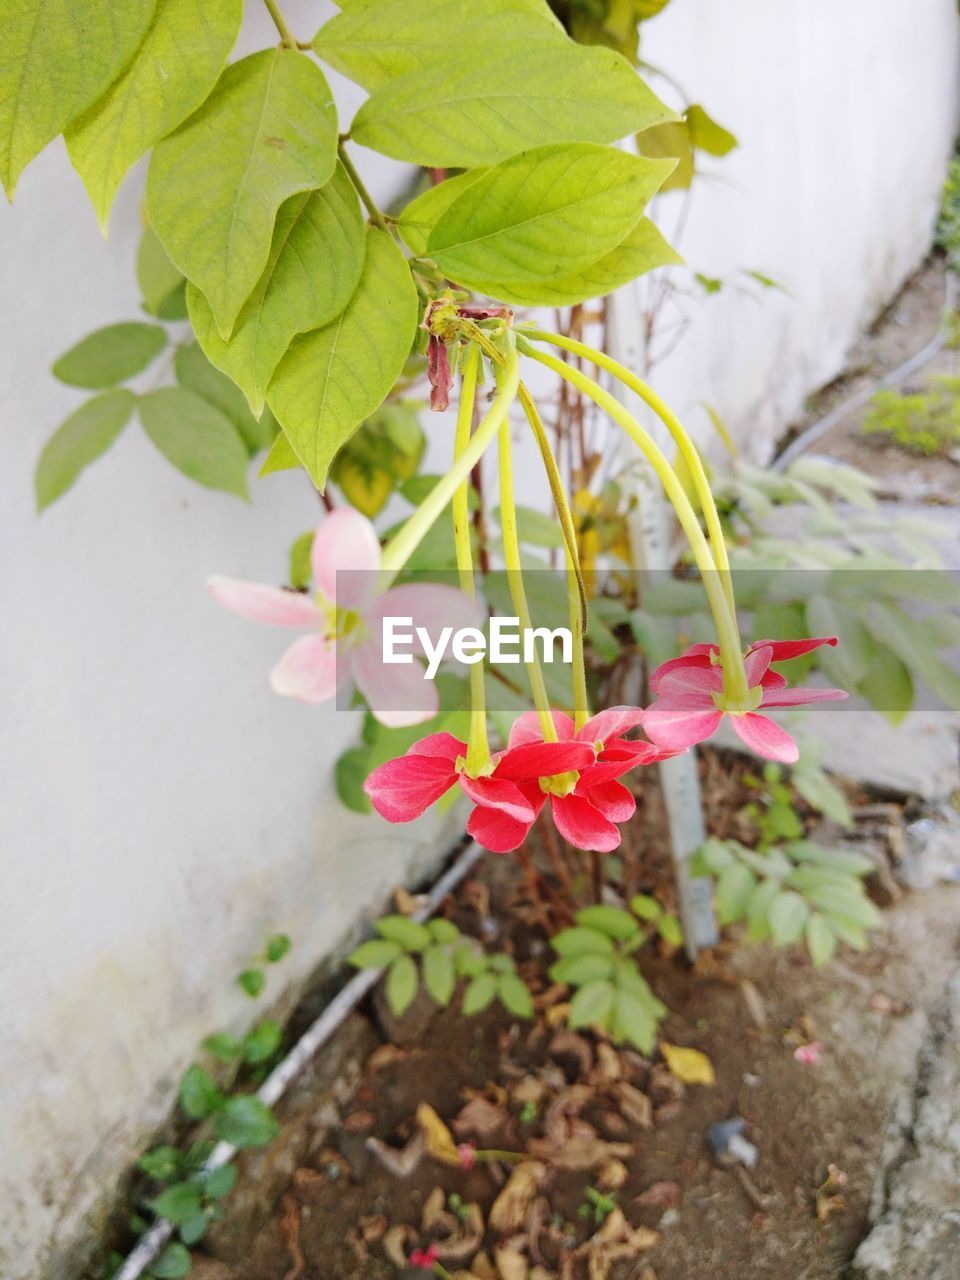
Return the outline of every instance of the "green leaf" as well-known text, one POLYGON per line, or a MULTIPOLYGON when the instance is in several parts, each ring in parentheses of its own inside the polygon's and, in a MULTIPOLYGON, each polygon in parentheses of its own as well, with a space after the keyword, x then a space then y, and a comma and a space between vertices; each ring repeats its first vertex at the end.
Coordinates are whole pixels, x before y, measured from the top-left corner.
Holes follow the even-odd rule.
POLYGON ((459 929, 453 922, 443 918, 439 918, 429 921, 427 927, 433 939, 438 943, 449 944, 458 942, 462 936, 459 929))
POLYGON ((229 1099, 216 1119, 216 1131, 218 1139, 231 1143, 240 1148, 266 1146, 280 1131, 279 1124, 268 1107, 254 1095, 239 1095, 229 1099))
POLYGON ((613 1005, 616 992, 614 986, 609 980, 599 979, 588 983, 578 989, 571 1001, 569 1015, 569 1025, 574 1029, 582 1027, 594 1026, 602 1030, 613 1005))
POLYGON ((489 47, 515 41, 525 47, 538 40, 548 40, 552 46, 565 41, 562 30, 543 7, 531 5, 529 0, 487 0, 479 5, 473 0, 431 0, 430 5, 411 5, 408 0, 375 0, 371 3, 352 5, 323 25, 313 40, 313 48, 326 63, 371 92, 400 76, 423 73, 449 63, 451 50, 470 49, 472 61, 490 58, 489 47))
POLYGON ((237 1167, 233 1164, 227 1164, 203 1176, 203 1186, 206 1194, 215 1199, 224 1198, 233 1188, 237 1179, 237 1167))
POLYGON ((672 914, 664 914, 660 919, 657 926, 661 938, 670 946, 680 946, 683 942, 683 933, 681 925, 677 917, 672 914))
POLYGON ((475 184, 489 170, 481 168, 471 170, 446 179, 427 189, 403 209, 398 222, 398 229, 405 243, 415 256, 426 255, 430 235, 437 222, 458 197, 475 184))
POLYGON ((867 940, 864 928, 859 922, 843 914, 835 912, 827 912, 824 919, 838 939, 857 950, 865 950, 867 946, 867 940))
POLYGON ((613 939, 623 940, 633 936, 637 931, 637 922, 629 912, 616 907, 603 905, 585 907, 576 913, 576 926, 597 930, 613 939))
POLYGON ((563 957, 577 956, 592 953, 612 953, 614 948, 610 937, 593 928, 583 927, 572 927, 564 930, 550 940, 550 945, 557 954, 563 957))
POLYGON ((251 295, 267 264, 277 211, 283 202, 298 192, 319 189, 331 179, 336 164, 337 124, 331 93, 320 68, 300 52, 281 47, 256 53, 228 67, 203 107, 155 148, 148 175, 147 199, 150 221, 175 265, 206 296, 222 337, 229 337, 242 306, 251 295))
POLYGON ((693 104, 684 112, 692 144, 695 148, 715 157, 723 157, 738 146, 737 137, 715 121, 701 105, 693 104))
POLYGON ((458 976, 472 978, 486 971, 489 963, 488 957, 476 943, 464 938, 454 951, 454 965, 458 976))
POLYGON ((128 322, 105 327, 88 335, 58 359, 51 369, 55 377, 69 385, 90 389, 114 387, 141 372, 157 357, 167 344, 167 333, 159 326, 141 322, 128 322))
POLYGON ((235 1036, 225 1033, 216 1033, 203 1040, 203 1048, 209 1053, 220 1061, 227 1063, 234 1062, 241 1054, 241 1043, 235 1036))
POLYGON ((717 881, 715 899, 718 920, 721 925, 729 924, 740 918, 746 911, 747 905, 756 883, 753 873, 742 863, 737 861, 726 867, 721 871, 717 881))
POLYGON ((367 233, 366 257, 359 285, 344 312, 332 324, 296 340, 279 364, 268 394, 269 403, 284 429, 285 436, 319 489, 323 487, 333 456, 366 417, 377 409, 396 382, 407 359, 415 335, 418 311, 416 290, 402 252, 383 231, 372 228, 367 233))
POLYGON ((188 1274, 192 1266, 192 1258, 187 1248, 181 1243, 176 1242, 167 1246, 157 1259, 150 1264, 150 1271, 157 1280, 178 1280, 188 1274))
POLYGON ((185 280, 181 273, 174 267, 160 241, 149 225, 145 225, 138 249, 136 264, 137 279, 143 296, 144 309, 151 314, 166 320, 185 319, 187 314, 184 294, 185 280))
POLYGON ((639 212, 673 166, 671 162, 645 160, 608 147, 578 144, 544 146, 514 157, 490 169, 455 200, 437 222, 429 237, 428 253, 453 281, 483 288, 490 282, 504 281, 541 283, 588 267, 621 242, 635 224, 639 212))
POLYGON ((179 1092, 180 1102, 184 1111, 190 1118, 200 1120, 204 1119, 221 1106, 223 1101, 223 1096, 209 1074, 195 1063, 189 1067, 182 1079, 179 1092))
POLYGON ((883 644, 878 642, 868 671, 859 684, 858 689, 876 709, 882 712, 895 725, 900 722, 913 705, 914 697, 914 683, 910 671, 901 659, 883 644))
POLYGON ((785 852, 794 861, 816 865, 831 870, 857 876, 867 875, 876 868, 875 862, 865 855, 846 850, 826 848, 809 841, 794 841, 784 846, 785 852))
POLYGON ((282 1029, 276 1021, 268 1019, 262 1022, 243 1038, 243 1054, 246 1061, 251 1064, 260 1063, 270 1058, 279 1048, 282 1038, 282 1029))
POLYGON ((198 395, 218 409, 233 423, 251 454, 270 447, 277 430, 275 419, 268 410, 259 421, 252 412, 243 394, 234 382, 211 363, 198 343, 194 342, 178 350, 175 359, 175 373, 180 385, 198 395))
POLYGON ((652 221, 644 216, 619 244, 597 261, 568 275, 533 283, 520 283, 500 280, 483 289, 504 302, 520 306, 564 306, 608 295, 631 280, 661 266, 682 264, 684 260, 668 243, 652 221))
POLYGON ((630 901, 630 908, 636 916, 645 921, 651 922, 659 919, 662 914, 662 907, 656 899, 648 895, 638 894, 632 897, 630 901))
POLYGON ((469 983, 464 993, 462 1005, 462 1012, 464 1016, 473 1016, 479 1014, 487 1008, 496 996, 498 988, 498 978, 494 973, 486 972, 477 975, 469 983))
POLYGON ((213 313, 203 294, 195 286, 188 287, 187 298, 192 326, 209 359, 240 385, 255 415, 262 411, 268 386, 278 363, 296 335, 327 325, 343 311, 360 282, 366 243, 358 197, 342 166, 338 166, 332 179, 319 191, 298 194, 283 204, 278 211, 268 262, 252 294, 240 312, 232 337, 226 343, 218 332, 213 313))
POLYGON ((393 961, 388 970, 385 986, 385 993, 388 1005, 395 1016, 400 1017, 408 1009, 416 994, 418 985, 418 974, 416 964, 408 954, 402 954, 393 961))
POLYGON ((139 401, 140 418, 147 435, 167 460, 189 478, 203 485, 245 498, 249 498, 246 475, 249 458, 246 446, 233 423, 218 409, 191 391, 168 387, 149 393, 139 401))
POLYGON ((293 945, 290 937, 285 934, 276 934, 270 936, 267 941, 264 954, 268 963, 273 964, 279 963, 288 955, 293 945))
POLYGON ((204 1236, 210 1224, 211 1216, 205 1209, 179 1226, 179 1232, 180 1240, 187 1245, 195 1244, 204 1236))
POLYGON ((654 1010, 644 998, 635 991, 621 989, 616 992, 615 1003, 611 1012, 610 1025, 615 1029, 617 1041, 625 1040, 631 1043, 644 1054, 650 1054, 655 1043, 657 1018, 654 1010))
POLYGON ((455 989, 456 978, 452 956, 444 945, 436 944, 429 947, 424 951, 422 960, 424 981, 428 991, 434 1001, 443 1007, 448 1005, 455 989))
POLYGON ((394 158, 426 166, 467 168, 496 162, 524 150, 557 141, 607 143, 675 117, 617 52, 599 47, 587 48, 560 36, 519 44, 503 39, 459 57, 452 53, 442 64, 415 71, 384 84, 367 99, 351 124, 351 136, 356 142, 394 158))
POLYGON ((243 15, 242 0, 158 0, 153 21, 138 51, 106 93, 65 131, 70 160, 83 181, 105 232, 113 200, 125 174, 157 141, 181 124, 208 96, 220 74, 236 38, 243 15))
POLYGON ((805 930, 805 937, 808 950, 812 961, 815 966, 820 966, 830 959, 836 949, 837 943, 836 936, 823 916, 816 914, 811 914, 806 923, 805 930))
POLYGON ((41 150, 106 90, 134 53, 147 28, 154 10, 154 0, 128 0, 121 4, 68 0, 20 0, 4 6, 2 19, 3 55, 0 65, 0 181, 11 200, 22 170, 41 150))
POLYGON ((71 414, 44 446, 37 464, 34 483, 38 511, 42 511, 70 488, 85 468, 105 453, 118 437, 130 419, 137 399, 130 391, 119 389, 105 392, 89 400, 71 414))
POLYGON ((375 921, 374 928, 381 937, 397 943, 406 951, 421 951, 431 944, 432 936, 427 926, 402 915, 390 915, 375 921))
POLYGON ((143 1154, 137 1162, 139 1168, 150 1177, 158 1181, 165 1182, 176 1176, 180 1168, 181 1160, 180 1152, 175 1146, 163 1145, 143 1154))
POLYGON ((521 978, 516 973, 504 973, 497 979, 497 993, 501 1002, 508 1011, 517 1017, 528 1019, 533 1016, 534 1009, 532 997, 528 988, 521 978))
POLYGON ((785 890, 777 893, 770 904, 768 918, 770 928, 774 942, 779 946, 787 945, 796 941, 800 937, 809 914, 809 906, 800 894, 790 890, 785 890))
POLYGON ((334 773, 336 790, 340 801, 351 811, 362 813, 369 813, 373 811, 372 803, 362 786, 372 769, 367 748, 351 748, 339 756, 336 762, 334 773))
POLYGON ((849 828, 853 822, 849 806, 843 792, 829 777, 824 770, 816 766, 805 766, 801 764, 794 768, 791 777, 792 784, 803 798, 811 807, 839 825, 849 828))
POLYGON ((201 1195, 199 1187, 193 1182, 183 1182, 171 1186, 150 1202, 155 1214, 176 1224, 185 1222, 194 1217, 202 1210, 201 1195))
POLYGON ((246 995, 255 999, 263 990, 266 982, 266 976, 263 970, 259 968, 249 968, 238 975, 237 982, 246 995))
POLYGON ((379 969, 387 966, 403 952, 399 943, 385 939, 374 939, 362 944, 353 951, 348 958, 349 963, 360 969, 379 969))
POLYGON ((758 883, 752 892, 746 908, 747 928, 747 940, 752 941, 760 941, 770 936, 769 912, 772 901, 780 891, 780 883, 775 879, 768 879, 758 883))

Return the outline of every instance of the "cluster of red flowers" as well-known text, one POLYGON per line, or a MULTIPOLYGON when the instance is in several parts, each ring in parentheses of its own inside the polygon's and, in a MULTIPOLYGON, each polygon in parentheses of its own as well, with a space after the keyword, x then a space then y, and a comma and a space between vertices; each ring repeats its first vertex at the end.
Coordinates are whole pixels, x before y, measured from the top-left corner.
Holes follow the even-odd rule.
MULTIPOLYGON (((475 777, 466 771, 467 744, 448 733, 437 733, 417 741, 403 756, 385 763, 370 774, 364 786, 378 812, 391 822, 413 821, 457 783, 475 805, 467 824, 467 832, 490 851, 504 853, 518 849, 547 802, 559 833, 574 847, 608 853, 620 845, 620 825, 633 815, 637 801, 620 779, 632 769, 666 759, 713 735, 727 711, 723 707, 723 671, 716 645, 696 645, 679 658, 664 664, 651 677, 651 688, 659 697, 650 709, 619 705, 594 715, 579 730, 568 716, 553 711, 556 741, 547 741, 537 712, 523 713, 513 725, 506 749, 494 755, 487 770, 475 777), (652 741, 625 736, 641 726, 652 741)), ((790 763, 798 758, 796 745, 786 732, 758 710, 846 697, 842 691, 825 688, 787 690, 785 678, 769 669, 771 662, 794 658, 837 639, 830 637, 788 642, 761 641, 751 647, 744 660, 749 686, 755 697, 755 709, 729 715, 735 732, 758 754, 790 763)))

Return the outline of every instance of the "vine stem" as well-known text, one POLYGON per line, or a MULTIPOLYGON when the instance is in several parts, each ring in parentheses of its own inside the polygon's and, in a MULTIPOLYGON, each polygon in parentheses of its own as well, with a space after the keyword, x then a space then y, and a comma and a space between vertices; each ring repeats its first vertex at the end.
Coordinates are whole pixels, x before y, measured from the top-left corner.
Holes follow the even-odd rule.
MULTIPOLYGON (((532 623, 523 582, 514 493, 512 466, 512 447, 508 420, 504 416, 499 431, 500 519, 505 562, 511 596, 519 621, 521 635, 524 639, 532 630, 532 623)), ((540 663, 533 648, 526 666, 531 689, 545 742, 557 742, 557 733, 540 663)))
MULTIPOLYGON (((368 212, 371 220, 377 227, 389 235, 390 229, 383 214, 374 201, 353 162, 348 154, 343 139, 338 144, 338 157, 368 212)), ((269 4, 271 0, 264 0, 269 4)))
MULTIPOLYGON (((470 704, 468 745, 466 758, 467 772, 476 777, 491 759, 487 733, 484 676, 484 664, 472 663, 469 669, 470 704)), ((476 590, 470 532, 469 496, 470 474, 464 477, 452 500, 452 507, 456 556, 460 589, 472 599, 476 600, 476 590)), ((462 455, 470 440, 480 359, 480 352, 476 346, 471 346, 465 355, 455 437, 454 462, 462 455)))
MULTIPOLYGON (((516 341, 520 350, 574 385, 623 428, 640 449, 657 475, 668 499, 674 508, 701 573, 715 624, 724 672, 724 697, 734 706, 745 705, 749 699, 743 662, 742 646, 735 611, 728 598, 709 547, 692 506, 676 474, 663 453, 629 411, 597 383, 579 370, 535 347, 518 333, 516 341)), ((599 356, 595 351, 590 358, 599 356)))
POLYGON ((526 386, 521 381, 519 389, 519 399, 532 430, 542 458, 564 537, 567 569, 568 603, 573 641, 572 681, 576 729, 580 729, 590 717, 586 685, 583 638, 586 628, 587 606, 585 584, 579 560, 575 527, 557 464, 550 447, 540 414, 526 386))
POLYGON ((495 437, 516 396, 519 382, 519 362, 511 335, 504 371, 492 404, 466 446, 449 471, 443 475, 418 508, 397 533, 384 550, 380 570, 380 590, 386 590, 401 570, 445 507, 449 504, 460 485, 483 455, 495 437))
POLYGON ((280 35, 283 45, 289 48, 296 49, 301 47, 289 28, 275 0, 264 0, 265 5, 280 35))
POLYGON ((588 359, 618 379, 648 405, 664 424, 677 445, 681 455, 689 470, 699 502, 704 513, 714 559, 731 608, 735 605, 726 544, 719 515, 699 451, 684 426, 666 403, 651 387, 628 368, 605 353, 591 348, 573 338, 537 329, 526 331, 529 337, 546 342, 588 359))

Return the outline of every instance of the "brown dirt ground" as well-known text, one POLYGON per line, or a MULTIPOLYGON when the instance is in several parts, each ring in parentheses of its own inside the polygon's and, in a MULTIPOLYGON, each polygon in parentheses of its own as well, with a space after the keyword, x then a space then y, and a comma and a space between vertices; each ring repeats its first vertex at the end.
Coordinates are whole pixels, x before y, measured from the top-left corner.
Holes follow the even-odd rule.
MULTIPOLYGON (((517 1244, 527 1263, 501 1276, 549 1280, 687 1280, 702 1275, 718 1280, 778 1277, 817 1280, 839 1277, 866 1230, 867 1212, 891 1108, 909 1083, 926 1009, 956 961, 958 888, 901 898, 887 913, 888 927, 868 954, 845 953, 822 970, 813 970, 802 951, 723 945, 691 969, 677 953, 644 956, 644 974, 671 1011, 661 1031, 668 1041, 704 1051, 716 1067, 716 1086, 679 1085, 661 1064, 630 1052, 612 1054, 589 1032, 573 1041, 550 1025, 549 993, 533 1025, 497 1011, 466 1021, 455 1006, 425 1019, 417 1009, 389 1032, 405 1047, 386 1047, 371 1037, 360 1072, 341 1093, 341 1120, 299 1153, 256 1231, 252 1221, 219 1224, 212 1248, 231 1265, 200 1262, 196 1280, 398 1280, 426 1273, 399 1269, 387 1256, 391 1228, 408 1224, 403 1249, 444 1236, 444 1227, 422 1230, 424 1208, 435 1187, 478 1205, 485 1224, 509 1165, 477 1165, 470 1173, 423 1156, 405 1178, 387 1169, 367 1145, 370 1137, 399 1150, 415 1135, 417 1105, 428 1102, 462 1139, 473 1135, 455 1124, 464 1106, 478 1094, 494 1104, 494 1128, 481 1144, 518 1152, 556 1128, 568 1104, 601 1140, 622 1142, 626 1176, 616 1198, 630 1227, 656 1233, 634 1237, 634 1249, 608 1271, 589 1272, 587 1255, 573 1256, 593 1230, 577 1213, 587 1187, 602 1179, 602 1159, 575 1171, 550 1164, 540 1194, 527 1209, 517 1244), (709 1124, 741 1114, 760 1153, 749 1191, 736 1172, 716 1166, 703 1141, 709 1124), (847 1176, 841 1200, 823 1222, 816 1219, 817 1192, 833 1163, 847 1176), (535 1120, 524 1124, 516 1094, 535 1080, 544 1092, 535 1120), (819 1066, 803 1066, 792 1057, 795 1044, 813 1035, 824 1044, 819 1066), (597 1078, 602 1065, 640 1091, 627 1106, 618 1086, 597 1078)), ((515 860, 489 857, 446 909, 466 933, 492 917, 504 931, 498 944, 513 952, 533 987, 546 991, 548 954, 515 860)), ((741 761, 707 751, 702 771, 714 814, 724 813, 729 828, 744 797, 741 761)), ((669 897, 664 849, 652 847, 653 858, 627 855, 623 872, 634 886, 669 897)), ((648 849, 645 834, 662 828, 655 797, 648 795, 634 824, 634 847, 648 849)), ((452 1274, 472 1261, 475 1276, 490 1277, 473 1253, 445 1263, 452 1274)), ((481 1244, 490 1259, 503 1239, 488 1225, 481 1244)), ((256 1156, 240 1180, 256 1181, 256 1156)))

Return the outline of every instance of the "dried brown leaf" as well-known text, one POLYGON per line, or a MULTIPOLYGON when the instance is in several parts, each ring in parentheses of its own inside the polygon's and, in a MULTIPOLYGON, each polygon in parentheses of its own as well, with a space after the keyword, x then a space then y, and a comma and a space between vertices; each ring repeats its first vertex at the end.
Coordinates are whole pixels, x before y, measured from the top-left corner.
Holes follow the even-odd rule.
POLYGON ((505 1185, 497 1197, 489 1213, 489 1226, 500 1235, 511 1235, 523 1229, 532 1203, 546 1179, 548 1171, 546 1165, 536 1159, 519 1163, 512 1171, 505 1185))
POLYGON ((624 1081, 614 1086, 612 1091, 624 1118, 641 1129, 648 1130, 653 1127, 653 1108, 650 1098, 640 1090, 624 1081))
POLYGON ((458 1139, 475 1138, 483 1146, 491 1146, 492 1139, 508 1125, 509 1117, 504 1108, 481 1095, 473 1097, 462 1109, 451 1123, 451 1128, 458 1139))
POLYGON ((382 1242, 383 1252, 391 1263, 398 1268, 405 1268, 407 1261, 407 1247, 409 1243, 416 1239, 416 1235, 410 1226, 403 1224, 397 1224, 386 1231, 382 1242))
POLYGON ((390 1173, 399 1178, 407 1178, 416 1168, 422 1159, 425 1148, 424 1135, 418 1131, 402 1149, 392 1148, 375 1137, 367 1137, 365 1146, 390 1173))

